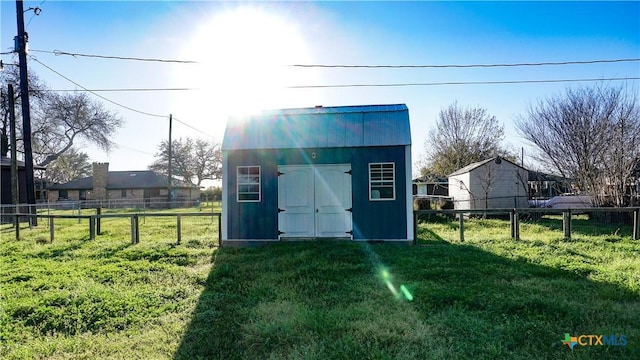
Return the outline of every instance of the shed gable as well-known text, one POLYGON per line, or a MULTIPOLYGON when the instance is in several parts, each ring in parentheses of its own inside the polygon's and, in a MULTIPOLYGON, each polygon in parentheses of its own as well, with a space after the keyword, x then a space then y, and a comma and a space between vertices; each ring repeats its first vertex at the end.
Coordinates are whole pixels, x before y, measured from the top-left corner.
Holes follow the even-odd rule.
POLYGON ((408 108, 403 104, 398 105, 351 106, 343 107, 323 107, 266 111, 260 114, 246 117, 229 119, 222 146, 222 150, 305 148, 328 148, 411 145, 411 141, 408 108))

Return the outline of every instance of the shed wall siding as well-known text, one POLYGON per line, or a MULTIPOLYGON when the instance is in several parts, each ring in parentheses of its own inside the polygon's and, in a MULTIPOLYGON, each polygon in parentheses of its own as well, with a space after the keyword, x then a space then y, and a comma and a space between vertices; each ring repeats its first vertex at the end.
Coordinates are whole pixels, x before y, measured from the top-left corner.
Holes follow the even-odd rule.
POLYGON ((226 232, 226 239, 278 239, 277 213, 278 190, 277 165, 350 164, 352 171, 353 239, 407 239, 407 190, 405 184, 411 180, 406 176, 405 153, 405 145, 384 147, 334 148, 281 149, 267 150, 245 150, 225 151, 224 158, 227 171, 223 186, 225 190, 226 232), (369 201, 368 164, 373 162, 394 162, 396 167, 396 201, 369 201), (261 166, 261 182, 262 200, 258 202, 236 202, 236 166, 261 166))
POLYGON ((528 175, 527 170, 523 169, 508 162, 504 161, 500 164, 491 162, 474 169, 469 172, 449 177, 449 190, 450 194, 454 194, 455 208, 460 209, 510 208, 519 207, 527 207, 527 192, 526 187, 528 175), (462 181, 469 191, 459 188, 462 181))

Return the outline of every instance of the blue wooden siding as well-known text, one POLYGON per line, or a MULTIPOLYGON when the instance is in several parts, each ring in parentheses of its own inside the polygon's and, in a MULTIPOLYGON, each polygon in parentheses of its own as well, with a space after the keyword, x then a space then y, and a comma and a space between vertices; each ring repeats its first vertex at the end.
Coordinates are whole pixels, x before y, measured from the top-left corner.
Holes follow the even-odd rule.
POLYGON ((407 239, 406 196, 406 177, 405 146, 388 146, 383 147, 320 148, 255 150, 236 150, 227 152, 227 162, 228 176, 224 184, 228 190, 228 217, 228 239, 278 239, 277 221, 278 189, 277 169, 278 165, 347 164, 351 164, 352 170, 353 232, 354 239, 407 239), (375 162, 395 162, 395 183, 396 199, 389 201, 369 201, 368 164, 375 162), (237 166, 261 166, 262 202, 237 202, 236 197, 237 166))

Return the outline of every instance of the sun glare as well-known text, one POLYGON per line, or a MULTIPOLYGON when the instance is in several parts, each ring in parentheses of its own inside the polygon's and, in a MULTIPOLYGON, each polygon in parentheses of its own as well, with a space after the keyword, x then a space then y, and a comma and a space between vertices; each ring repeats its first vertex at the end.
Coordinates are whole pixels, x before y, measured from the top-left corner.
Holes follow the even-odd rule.
POLYGON ((198 60, 201 64, 180 67, 178 81, 186 86, 198 87, 197 96, 185 97, 186 107, 192 111, 198 111, 200 119, 205 115, 210 121, 212 116, 242 115, 255 112, 259 110, 302 105, 310 105, 298 94, 298 100, 293 92, 285 86, 313 82, 312 70, 298 69, 285 66, 289 64, 310 62, 305 42, 301 33, 294 23, 279 15, 259 8, 243 7, 220 13, 212 17, 210 21, 201 25, 182 51, 181 58, 198 60))

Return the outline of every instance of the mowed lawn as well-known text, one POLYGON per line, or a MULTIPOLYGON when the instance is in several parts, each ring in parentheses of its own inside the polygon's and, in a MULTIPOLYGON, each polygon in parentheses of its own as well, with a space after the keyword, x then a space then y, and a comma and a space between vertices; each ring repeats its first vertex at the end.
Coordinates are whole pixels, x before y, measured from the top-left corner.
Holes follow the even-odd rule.
POLYGON ((183 230, 183 244, 175 245, 175 220, 153 223, 149 217, 141 228, 141 243, 130 245, 127 225, 103 224, 105 234, 89 241, 86 223, 69 222, 53 244, 47 243, 48 236, 23 229, 23 240, 16 241, 8 228, 2 227, 0 249, 0 358, 235 359, 640 359, 640 242, 631 240, 629 228, 594 226, 584 219, 574 221, 574 238, 563 241, 559 219, 523 224, 521 241, 510 240, 508 222, 497 220, 471 220, 466 223, 466 242, 458 241, 457 222, 443 221, 419 224, 419 246, 334 242, 281 243, 259 248, 216 248, 217 219, 203 218, 183 230), (572 350, 561 343, 565 335, 625 335, 627 346, 575 346, 572 350))

